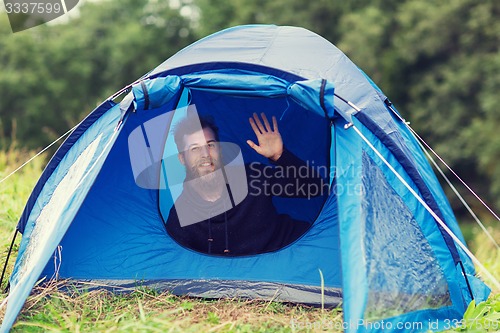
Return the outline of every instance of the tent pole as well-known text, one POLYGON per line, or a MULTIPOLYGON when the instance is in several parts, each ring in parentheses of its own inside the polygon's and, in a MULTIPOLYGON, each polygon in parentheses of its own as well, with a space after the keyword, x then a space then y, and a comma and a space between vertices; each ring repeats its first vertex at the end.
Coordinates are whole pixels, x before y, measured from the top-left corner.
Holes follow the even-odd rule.
POLYGON ((464 265, 463 265, 462 261, 459 261, 460 266, 466 282, 468 290, 470 294, 472 300, 474 300, 474 296, 468 279, 467 276, 464 265))
MULTIPOLYGON (((5 262, 0 279, 0 286, 2 284, 6 270, 10 256, 11 253, 15 242, 18 231, 18 229, 16 228, 12 241, 10 245, 10 246, 5 262)), ((6 293, 9 287, 8 285, 7 285, 5 291, 6 293)))

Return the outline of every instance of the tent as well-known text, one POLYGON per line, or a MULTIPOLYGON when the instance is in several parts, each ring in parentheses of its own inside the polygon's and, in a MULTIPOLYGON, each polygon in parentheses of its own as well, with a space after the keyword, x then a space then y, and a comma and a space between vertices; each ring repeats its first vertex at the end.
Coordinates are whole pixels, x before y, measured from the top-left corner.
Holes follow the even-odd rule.
POLYGON ((60 278, 116 289, 138 285, 170 290, 174 293, 205 297, 246 297, 331 306, 343 304, 345 332, 377 332, 388 328, 416 332, 442 328, 453 319, 461 319, 469 302, 486 300, 489 288, 476 277, 473 263, 461 245, 464 241, 456 220, 442 189, 416 140, 400 115, 380 89, 336 47, 323 38, 303 28, 268 25, 250 25, 231 28, 211 35, 183 49, 143 77, 106 100, 78 125, 51 159, 31 195, 17 227, 23 236, 10 282, 10 291, 1 331, 9 330, 35 283, 41 278, 60 278), (245 142, 253 134, 247 119, 256 110, 277 118, 286 147, 297 156, 323 170, 330 183, 328 194, 313 198, 272 198, 278 212, 309 222, 311 227, 294 242, 274 252, 233 257, 208 255, 181 246, 165 232, 165 217, 178 195, 164 174, 173 167, 170 128, 172 123, 194 106, 199 114, 213 116, 220 130, 220 140, 240 147, 233 160, 268 162, 250 149, 245 142))

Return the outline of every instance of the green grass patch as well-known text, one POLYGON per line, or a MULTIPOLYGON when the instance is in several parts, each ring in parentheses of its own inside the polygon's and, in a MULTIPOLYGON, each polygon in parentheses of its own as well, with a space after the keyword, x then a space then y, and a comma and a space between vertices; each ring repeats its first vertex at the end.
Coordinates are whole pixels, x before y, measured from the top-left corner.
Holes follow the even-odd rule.
POLYGON ((209 300, 175 296, 169 293, 146 292, 142 289, 125 294, 114 294, 105 290, 59 292, 57 283, 41 288, 36 288, 28 300, 15 325, 11 332, 179 332, 294 332, 294 323, 307 323, 336 322, 341 325, 342 317, 340 311, 321 311, 317 309, 299 305, 293 305, 262 301, 237 299, 209 300))
MULTIPOLYGON (((46 156, 42 155, 32 161, 17 172, 11 175, 12 172, 37 153, 35 152, 15 148, 14 142, 7 151, 0 150, 0 249, 0 270, 3 268, 15 230, 16 225, 23 210, 27 200, 37 181, 46 163, 46 156)), ((7 272, 12 271, 13 264, 16 257, 21 235, 17 235, 9 263, 7 272)), ((0 286, 2 291, 6 286, 6 277, 0 286)))
MULTIPOLYGON (((40 156, 4 181, 0 183, 0 244, 2 247, 10 240, 15 228, 16 224, 28 198, 36 182, 37 181, 46 162, 44 156, 40 156)), ((36 153, 31 151, 18 150, 13 147, 6 151, 0 151, 0 182, 9 176, 16 168, 20 166, 32 156, 36 153)))

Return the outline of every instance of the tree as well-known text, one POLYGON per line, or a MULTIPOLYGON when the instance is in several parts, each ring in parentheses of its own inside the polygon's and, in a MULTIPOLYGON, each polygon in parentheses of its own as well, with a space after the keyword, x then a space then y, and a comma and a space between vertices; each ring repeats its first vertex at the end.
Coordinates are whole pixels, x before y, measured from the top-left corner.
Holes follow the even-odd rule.
POLYGON ((2 74, 0 78, 0 88, 2 95, 0 102, 0 117, 5 136, 10 136, 12 120, 16 119, 18 124, 17 139, 31 147, 40 147, 47 144, 72 127, 101 102, 113 93, 143 75, 184 46, 193 41, 190 20, 180 15, 179 10, 170 8, 168 3, 143 0, 115 0, 111 1, 88 2, 81 6, 79 16, 63 24, 41 26, 15 34, 5 31, 0 32, 9 36, 0 40, 0 58, 2 62, 2 74))
POLYGON ((194 2, 200 9, 201 14, 200 25, 200 29, 198 29, 198 35, 203 36, 220 30, 226 28, 246 24, 271 24, 300 26, 308 29, 332 41, 337 41, 340 37, 338 26, 340 18, 354 8, 363 7, 366 1, 355 0, 351 1, 336 1, 322 0, 314 1, 292 0, 277 0, 273 1, 257 0, 250 1, 242 0, 229 1, 215 0, 198 0, 194 2))
POLYGON ((368 7, 342 17, 343 34, 339 46, 347 52, 359 66, 372 76, 412 125, 456 171, 469 181, 471 186, 483 193, 489 192, 489 201, 500 207, 500 137, 495 130, 500 125, 499 98, 497 91, 500 85, 500 62, 499 58, 500 36, 500 3, 492 1, 459 0, 448 2, 409 0, 400 3, 393 8, 392 13, 376 8, 368 7))

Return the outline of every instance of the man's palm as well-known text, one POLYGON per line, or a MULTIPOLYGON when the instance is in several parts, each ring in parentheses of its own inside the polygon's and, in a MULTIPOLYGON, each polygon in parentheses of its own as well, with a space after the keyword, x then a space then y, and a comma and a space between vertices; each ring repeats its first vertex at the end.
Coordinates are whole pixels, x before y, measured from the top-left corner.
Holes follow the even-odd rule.
POLYGON ((249 118, 250 124, 258 140, 258 145, 251 140, 246 140, 250 147, 254 149, 257 153, 274 161, 278 160, 281 156, 283 152, 283 142, 280 134, 278 128, 277 120, 273 115, 272 120, 273 124, 272 128, 264 113, 260 113, 263 121, 262 123, 258 116, 255 112, 253 118, 249 118))

